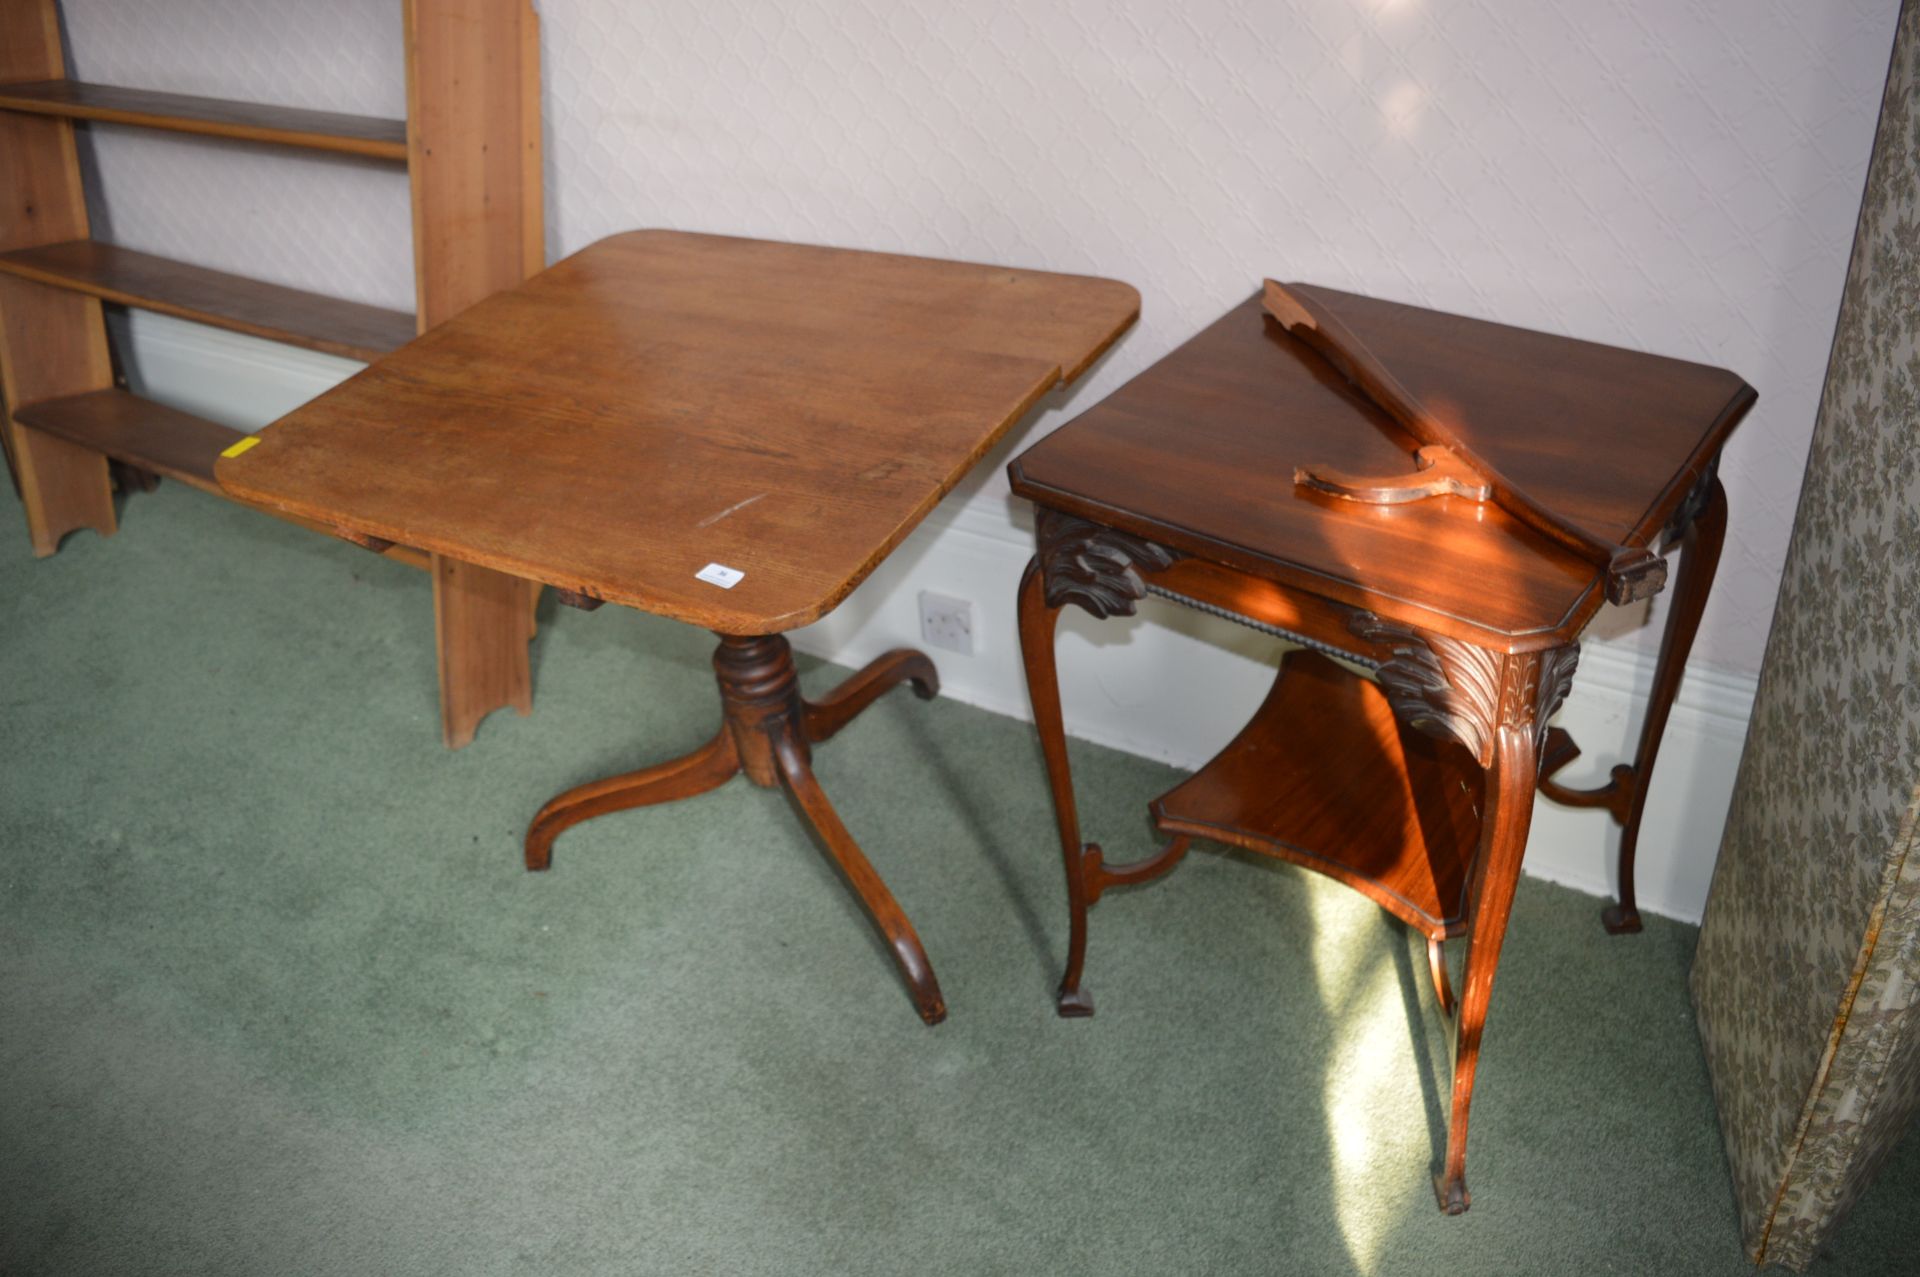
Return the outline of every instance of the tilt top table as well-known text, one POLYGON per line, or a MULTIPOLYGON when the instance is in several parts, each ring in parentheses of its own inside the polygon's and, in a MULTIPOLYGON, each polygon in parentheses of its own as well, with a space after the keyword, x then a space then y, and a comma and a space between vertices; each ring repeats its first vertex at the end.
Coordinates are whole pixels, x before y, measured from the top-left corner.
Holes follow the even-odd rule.
POLYGON ((1051 389, 1080 376, 1137 318, 1138 294, 1118 281, 671 231, 637 231, 605 239, 449 320, 263 431, 256 445, 220 461, 216 478, 237 495, 332 526, 359 543, 400 542, 512 576, 554 585, 576 607, 616 602, 714 630, 723 722, 713 741, 687 757, 566 790, 537 813, 524 840, 527 868, 546 869, 557 834, 590 816, 698 795, 744 771, 755 785, 785 785, 889 944, 922 1019, 936 1024, 946 1013, 939 986, 913 927, 839 818, 812 774, 809 753, 893 685, 910 680, 923 698, 936 694, 937 674, 924 654, 902 649, 881 657, 817 703, 802 700, 785 631, 824 617, 860 583, 978 460, 1051 389))
POLYGON ((1715 470, 1721 448, 1756 396, 1734 373, 1314 287, 1270 284, 1125 386, 1013 460, 1012 490, 1037 504, 1037 551, 1020 588, 1021 645, 1065 860, 1071 929, 1058 1013, 1093 1014, 1082 980, 1089 909, 1109 886, 1146 882, 1172 869, 1199 836, 1313 868, 1357 889, 1426 936, 1434 992, 1455 1033, 1446 1157, 1435 1187, 1447 1213, 1466 1211, 1465 1140, 1480 1043, 1537 789, 1566 804, 1605 807, 1622 826, 1619 903, 1604 915, 1610 931, 1639 930, 1632 885, 1633 852, 1661 737, 1716 568, 1727 511, 1715 470), (1131 864, 1107 864, 1098 845, 1081 843, 1063 727, 1054 646, 1056 617, 1070 603, 1098 617, 1129 615, 1148 592, 1293 641, 1271 690, 1241 732, 1203 769, 1149 805, 1165 847, 1131 864), (1549 719, 1571 687, 1581 632, 1605 601, 1643 598, 1665 584, 1664 551, 1681 547, 1676 585, 1637 756, 1597 790, 1572 790, 1551 779, 1579 750, 1549 719), (1455 999, 1441 946, 1466 937, 1463 987, 1455 999))

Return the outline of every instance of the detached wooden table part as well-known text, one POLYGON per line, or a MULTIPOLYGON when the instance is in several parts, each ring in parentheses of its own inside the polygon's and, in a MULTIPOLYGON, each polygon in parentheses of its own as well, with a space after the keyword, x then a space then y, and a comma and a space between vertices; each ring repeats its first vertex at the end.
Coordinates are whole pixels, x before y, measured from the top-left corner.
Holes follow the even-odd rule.
POLYGON ((883 656, 818 703, 802 700, 785 632, 825 616, 858 585, 981 457, 1049 390, 1080 375, 1137 317, 1138 294, 1116 281, 660 230, 616 235, 471 308, 264 431, 257 447, 219 463, 218 480, 240 496, 350 531, 553 586, 578 607, 615 602, 715 630, 723 722, 712 742, 684 758, 566 790, 537 813, 524 840, 528 869, 547 869, 555 836, 590 816, 698 795, 743 771, 758 786, 785 785, 887 940, 923 1019, 934 1024, 946 1014, 942 994, 915 930, 845 828, 810 771, 810 753, 891 686, 909 680, 924 699, 937 691, 937 674, 925 655, 905 649, 883 656))
POLYGON ((1021 642, 1066 862, 1071 929, 1059 1014, 1091 1015, 1094 1003, 1081 985, 1089 909, 1109 886, 1147 881, 1174 867, 1196 835, 1285 859, 1347 882, 1426 936, 1436 997, 1455 1025, 1454 1072, 1446 1158, 1436 1186, 1448 1214, 1467 1210, 1466 1125, 1491 989, 1538 788, 1562 803, 1605 807, 1622 826, 1619 900, 1604 916, 1610 931, 1637 931, 1632 862, 1653 764, 1718 561, 1727 512, 1715 467, 1721 447, 1756 395, 1737 375, 1720 370, 1302 285, 1270 285, 1101 403, 1011 463, 1013 491, 1038 505, 1038 550, 1020 589, 1021 642), (1062 722, 1053 639, 1059 609, 1074 603, 1097 617, 1129 614, 1148 592, 1297 642, 1252 721, 1201 771, 1152 803, 1153 821, 1171 840, 1153 857, 1115 866, 1080 838, 1062 722), (1571 686, 1581 632, 1605 600, 1643 597, 1665 584, 1664 550, 1681 547, 1675 588, 1636 758, 1600 789, 1574 792, 1551 779, 1579 750, 1549 719, 1571 686), (1441 943, 1466 937, 1465 982, 1455 1003, 1441 943), (1365 679, 1330 657, 1373 671, 1365 679))

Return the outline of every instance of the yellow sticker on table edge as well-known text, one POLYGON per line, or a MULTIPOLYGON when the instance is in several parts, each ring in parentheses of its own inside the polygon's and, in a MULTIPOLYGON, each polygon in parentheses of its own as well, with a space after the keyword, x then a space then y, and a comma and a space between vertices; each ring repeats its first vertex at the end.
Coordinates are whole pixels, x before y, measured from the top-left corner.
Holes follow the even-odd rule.
POLYGON ((242 454, 259 443, 261 439, 256 435, 249 435, 224 449, 220 455, 225 458, 233 458, 242 454))

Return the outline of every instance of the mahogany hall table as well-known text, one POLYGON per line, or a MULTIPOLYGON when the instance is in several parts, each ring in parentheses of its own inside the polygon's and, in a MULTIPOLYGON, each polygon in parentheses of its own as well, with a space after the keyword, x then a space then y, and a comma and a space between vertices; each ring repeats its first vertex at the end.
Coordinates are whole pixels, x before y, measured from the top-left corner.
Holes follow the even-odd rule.
POLYGON ((1051 782, 1066 870, 1071 927, 1059 1014, 1093 1013, 1082 979, 1089 909, 1109 886, 1147 881, 1174 867, 1196 835, 1291 861, 1348 883, 1426 936, 1435 994, 1454 1026, 1454 1067, 1445 1162, 1435 1186, 1448 1214, 1468 1209, 1464 1147, 1478 1051, 1537 787, 1563 803, 1605 807, 1622 826, 1619 903, 1605 914, 1609 930, 1638 930, 1631 865, 1651 771, 1717 563, 1727 513, 1716 458, 1755 393, 1734 373, 1302 285, 1269 285, 1180 348, 1011 463, 1012 490, 1036 503, 1038 549, 1020 588, 1020 634, 1033 709, 1051 782), (1073 603, 1097 617, 1129 614, 1148 592, 1295 641, 1263 705, 1215 759, 1149 807, 1168 844, 1149 858, 1116 866, 1080 839, 1056 678, 1054 630, 1060 608, 1073 603), (1659 551, 1682 547, 1675 591, 1636 757, 1599 790, 1571 791, 1550 778, 1579 751, 1548 719, 1570 688, 1581 632, 1605 600, 1644 597, 1665 581, 1659 551), (1405 501, 1408 485, 1448 487, 1464 474, 1465 486, 1518 492, 1482 502, 1457 494, 1405 501), (1441 943, 1466 937, 1465 980, 1455 1003, 1441 943), (1381 504, 1330 495, 1343 486, 1381 504))
POLYGON ((537 813, 524 840, 527 868, 546 869, 556 835, 590 816, 693 796, 744 772, 755 785, 784 784, 888 942, 920 1015, 930 1024, 945 1016, 942 994, 914 928, 844 826, 810 770, 810 748, 837 732, 889 687, 910 680, 922 698, 936 694, 937 674, 924 654, 902 649, 881 657, 817 703, 801 698, 785 632, 829 614, 1044 393, 1079 376, 1137 318, 1138 294, 1118 281, 670 231, 638 231, 599 241, 510 290, 484 300, 261 432, 258 444, 219 462, 216 478, 239 496, 314 519, 361 543, 396 542, 558 588, 573 605, 623 604, 714 630, 723 723, 713 741, 687 757, 566 790, 537 813))

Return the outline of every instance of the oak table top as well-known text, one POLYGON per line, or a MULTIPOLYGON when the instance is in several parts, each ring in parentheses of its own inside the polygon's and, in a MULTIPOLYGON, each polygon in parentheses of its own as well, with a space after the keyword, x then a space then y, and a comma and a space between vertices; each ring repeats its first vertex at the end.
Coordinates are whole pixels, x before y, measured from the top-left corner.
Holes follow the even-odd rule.
POLYGON ((267 428, 248 452, 220 461, 215 477, 234 494, 362 535, 397 542, 735 635, 774 634, 821 618, 846 596, 988 449, 1050 389, 1081 374, 1137 317, 1139 295, 1126 284, 1096 278, 652 229, 612 236, 479 303, 267 428), (728 590, 695 577, 710 562, 745 574, 728 590))

